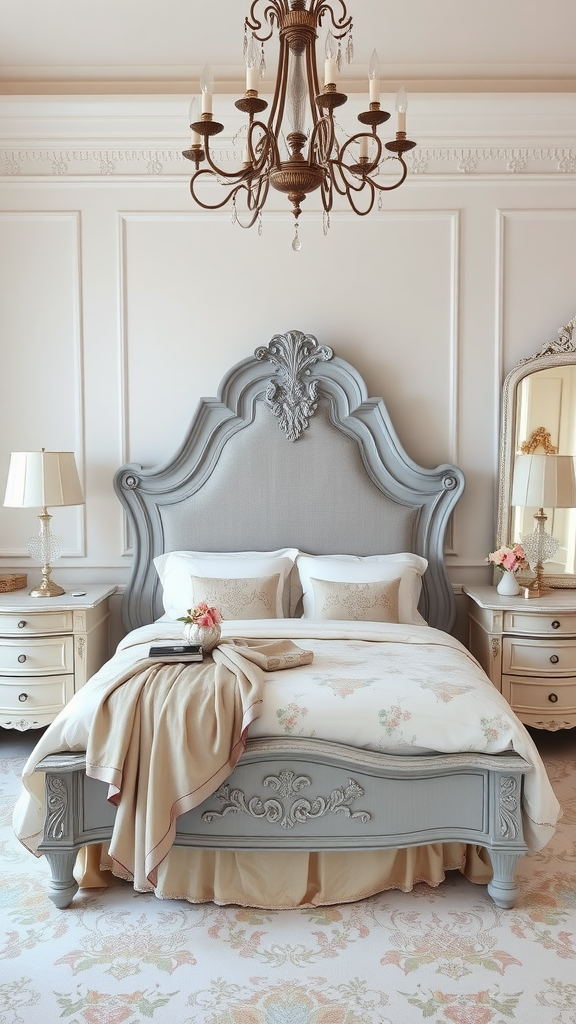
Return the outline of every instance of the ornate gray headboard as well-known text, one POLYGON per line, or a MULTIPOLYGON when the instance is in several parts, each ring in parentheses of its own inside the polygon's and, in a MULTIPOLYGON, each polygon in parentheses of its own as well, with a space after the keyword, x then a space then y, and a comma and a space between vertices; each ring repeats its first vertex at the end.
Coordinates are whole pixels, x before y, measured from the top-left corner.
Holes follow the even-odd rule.
POLYGON ((157 576, 151 559, 169 550, 237 551, 275 549, 290 546, 312 554, 346 553, 360 555, 413 551, 428 558, 420 610, 431 626, 451 630, 456 609, 442 551, 448 519, 465 486, 462 471, 447 464, 431 470, 417 466, 403 450, 381 398, 371 398, 359 373, 311 336, 294 331, 276 337, 226 374, 215 398, 202 398, 181 448, 167 464, 149 470, 133 463, 120 468, 114 479, 115 490, 128 515, 134 542, 133 570, 123 603, 123 620, 128 630, 152 621, 163 613, 157 576))

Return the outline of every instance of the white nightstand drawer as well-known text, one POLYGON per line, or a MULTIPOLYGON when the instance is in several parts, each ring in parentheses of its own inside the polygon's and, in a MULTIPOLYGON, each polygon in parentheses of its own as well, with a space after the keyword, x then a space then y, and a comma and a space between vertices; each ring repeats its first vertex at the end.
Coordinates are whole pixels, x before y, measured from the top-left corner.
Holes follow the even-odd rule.
POLYGON ((527 634, 548 635, 576 635, 576 614, 566 613, 551 613, 531 612, 527 610, 517 611, 510 610, 504 613, 504 631, 527 634))
POLYGON ((55 610, 37 611, 17 613, 0 611, 0 634, 4 635, 9 634, 19 635, 59 633, 71 632, 73 627, 72 620, 73 613, 68 610, 55 610))
POLYGON ((523 675, 529 674, 552 677, 576 675, 576 640, 561 640, 556 643, 544 643, 540 640, 534 639, 505 637, 503 643, 502 672, 523 675))
POLYGON ((17 680, 9 682, 0 679, 0 715, 11 714, 35 714, 48 713, 55 715, 66 704, 73 694, 73 676, 49 676, 43 679, 38 678, 17 680))
POLYGON ((576 679, 562 679, 552 680, 543 678, 524 681, 514 676, 502 676, 502 693, 520 717, 525 713, 543 713, 551 716, 559 713, 576 712, 576 679))
POLYGON ((24 637, 20 639, 0 639, 0 676, 21 676, 73 673, 74 669, 74 642, 72 636, 49 636, 39 639, 24 637))

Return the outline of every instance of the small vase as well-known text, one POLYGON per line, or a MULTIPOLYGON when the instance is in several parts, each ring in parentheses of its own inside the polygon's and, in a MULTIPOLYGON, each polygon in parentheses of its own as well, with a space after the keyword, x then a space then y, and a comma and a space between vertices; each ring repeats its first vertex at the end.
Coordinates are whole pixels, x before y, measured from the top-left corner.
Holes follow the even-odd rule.
POLYGON ((204 653, 209 653, 219 643, 221 635, 221 627, 218 623, 211 627, 205 626, 201 626, 195 623, 187 623, 184 627, 183 632, 183 636, 186 642, 192 644, 201 644, 204 653))
POLYGON ((497 586, 497 592, 501 595, 510 597, 518 595, 520 593, 520 589, 514 573, 510 571, 504 571, 500 580, 497 586))

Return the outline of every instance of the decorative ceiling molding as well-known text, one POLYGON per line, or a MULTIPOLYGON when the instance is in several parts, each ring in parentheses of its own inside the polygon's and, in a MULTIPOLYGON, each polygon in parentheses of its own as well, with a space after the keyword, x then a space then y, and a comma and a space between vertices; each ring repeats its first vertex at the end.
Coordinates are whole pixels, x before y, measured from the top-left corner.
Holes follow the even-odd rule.
MULTIPOLYGON (((103 147, 45 148, 37 147, 15 148, 0 146, 0 175, 10 177, 22 176, 39 178, 96 176, 117 177, 136 175, 156 177, 177 175, 188 176, 188 169, 180 149, 145 147, 103 147)), ((464 176, 503 175, 576 174, 576 147, 489 147, 472 145, 463 147, 420 147, 406 157, 411 173, 417 175, 447 175, 464 176)), ((230 147, 219 152, 219 159, 232 165, 239 162, 239 148, 230 147)), ((384 163, 383 170, 385 177, 387 168, 384 163)))

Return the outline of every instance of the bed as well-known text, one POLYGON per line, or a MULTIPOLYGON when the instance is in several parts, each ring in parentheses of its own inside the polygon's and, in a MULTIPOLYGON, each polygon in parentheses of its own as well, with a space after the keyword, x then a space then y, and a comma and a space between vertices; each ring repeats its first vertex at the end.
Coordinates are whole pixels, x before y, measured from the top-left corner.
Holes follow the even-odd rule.
MULTIPOLYGON (((51 868, 50 897, 60 909, 69 905, 80 885, 103 885, 106 867, 159 896, 277 908, 346 902, 389 887, 411 888, 418 881, 437 885, 452 868, 485 885, 498 907, 511 907, 518 896, 514 867, 528 849, 540 850, 553 835, 559 808, 532 739, 468 652, 451 636, 456 606, 443 555, 450 518, 465 485, 461 471, 451 464, 429 469, 416 465, 403 450, 381 399, 371 398, 359 372, 310 335, 295 331, 276 336, 226 373, 215 398, 201 400, 181 448, 167 464, 150 470, 131 464, 118 470, 114 487, 125 510, 133 546, 132 573, 122 605, 127 634, 113 658, 72 700, 40 739, 24 771, 24 789, 13 816, 16 833, 28 849, 47 858, 51 868), (237 652, 280 642, 307 656, 262 674, 257 701, 241 706, 233 747, 238 753, 198 786, 196 798, 170 799, 170 833, 162 831, 162 856, 148 866, 129 864, 111 848, 122 813, 113 769, 89 749, 96 710, 144 665, 151 642, 179 638, 193 585, 193 597, 220 597, 227 608, 220 647, 206 660, 217 667, 237 652)), ((165 745, 149 785, 173 762, 176 773, 194 760, 178 731, 179 716, 193 729, 189 699, 165 731, 165 745)), ((144 791, 144 812, 170 790, 144 791)))

